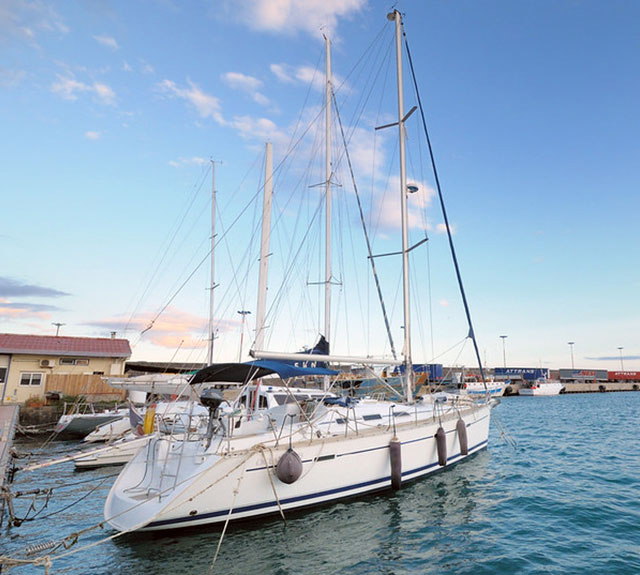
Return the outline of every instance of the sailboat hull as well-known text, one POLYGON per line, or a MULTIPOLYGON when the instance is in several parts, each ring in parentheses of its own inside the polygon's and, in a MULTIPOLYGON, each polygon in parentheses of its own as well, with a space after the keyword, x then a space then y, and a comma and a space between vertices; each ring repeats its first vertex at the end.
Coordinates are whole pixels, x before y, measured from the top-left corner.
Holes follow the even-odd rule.
MULTIPOLYGON (((389 448, 394 432, 386 427, 358 431, 351 439, 340 435, 320 439, 311 438, 292 444, 303 463, 303 473, 297 481, 289 485, 278 480, 274 469, 278 461, 288 448, 288 444, 275 447, 267 442, 245 450, 237 449, 229 455, 197 456, 197 445, 184 446, 180 464, 186 481, 176 480, 167 470, 171 447, 168 440, 160 440, 135 458, 114 485, 105 505, 105 517, 112 526, 121 531, 137 529, 153 530, 212 524, 267 515, 322 504, 391 488, 391 469, 389 448), (158 463, 152 471, 146 464, 149 457, 155 458, 158 463), (190 447, 194 450, 192 458, 183 451, 190 447)), ((402 483, 412 481, 444 468, 439 465, 435 434, 441 425, 446 431, 447 466, 458 462, 485 448, 488 440, 490 407, 484 404, 462 412, 467 427, 468 455, 462 456, 456 426, 458 415, 453 413, 429 422, 409 422, 397 426, 396 435, 401 442, 402 464, 402 483)))

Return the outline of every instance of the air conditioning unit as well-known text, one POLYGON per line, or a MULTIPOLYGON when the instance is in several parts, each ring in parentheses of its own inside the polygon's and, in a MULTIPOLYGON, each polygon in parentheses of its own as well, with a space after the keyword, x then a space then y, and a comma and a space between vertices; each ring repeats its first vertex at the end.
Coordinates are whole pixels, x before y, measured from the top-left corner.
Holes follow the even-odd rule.
POLYGON ((55 364, 55 360, 51 359, 43 359, 41 360, 40 361, 40 367, 53 367, 55 364))

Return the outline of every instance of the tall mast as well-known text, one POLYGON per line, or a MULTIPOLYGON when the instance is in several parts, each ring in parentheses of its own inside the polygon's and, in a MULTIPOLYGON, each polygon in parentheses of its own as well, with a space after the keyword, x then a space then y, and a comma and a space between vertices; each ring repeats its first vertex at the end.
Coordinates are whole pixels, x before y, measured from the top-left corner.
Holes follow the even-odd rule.
POLYGON ((266 308, 268 263, 270 240, 272 195, 273 191, 273 174, 272 143, 266 142, 265 173, 262 224, 262 230, 260 254, 259 279, 258 295, 256 311, 256 332, 254 348, 260 350, 264 349, 264 336, 266 308))
POLYGON ((413 393, 413 372, 411 350, 410 303, 409 280, 408 233, 408 216, 406 175, 404 115, 402 65, 401 28, 401 16, 399 11, 395 10, 387 17, 395 23, 396 57, 397 73, 397 83, 399 146, 400 174, 401 211, 402 221, 402 249, 403 271, 403 297, 404 319, 404 351, 406 386, 406 398, 410 403, 413 393))
POLYGON ((214 330, 214 300, 215 278, 215 192, 215 162, 211 159, 212 183, 211 221, 211 236, 210 279, 209 323, 209 332, 208 363, 213 364, 214 330))
POLYGON ((331 279, 332 275, 331 258, 331 177, 332 173, 331 168, 331 83, 332 79, 331 70, 331 61, 330 40, 325 34, 326 54, 326 83, 325 106, 325 212, 326 216, 325 221, 325 275, 324 336, 331 348, 331 279))

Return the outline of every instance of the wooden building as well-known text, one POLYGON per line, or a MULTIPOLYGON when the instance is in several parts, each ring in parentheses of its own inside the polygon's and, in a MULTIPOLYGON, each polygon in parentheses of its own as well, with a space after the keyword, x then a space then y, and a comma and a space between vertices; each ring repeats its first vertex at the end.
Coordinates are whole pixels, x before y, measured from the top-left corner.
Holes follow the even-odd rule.
POLYGON ((106 399, 113 399, 114 391, 103 382, 103 377, 118 377, 124 374, 125 361, 132 355, 128 339, 100 338, 30 335, 1 333, 0 338, 0 403, 23 403, 31 397, 45 398, 47 392, 59 392, 65 395, 86 395, 98 400, 102 395, 106 399))

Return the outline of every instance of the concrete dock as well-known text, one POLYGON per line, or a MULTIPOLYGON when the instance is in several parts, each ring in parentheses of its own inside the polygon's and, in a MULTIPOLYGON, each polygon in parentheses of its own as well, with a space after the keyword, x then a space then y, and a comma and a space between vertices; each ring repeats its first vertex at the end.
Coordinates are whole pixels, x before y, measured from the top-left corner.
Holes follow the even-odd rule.
MULTIPOLYGON (((605 381, 601 382, 561 382, 564 387, 563 393, 591 393, 614 392, 640 391, 640 383, 630 382, 610 382, 605 381)), ((514 395, 518 395, 519 390, 522 385, 520 382, 512 382, 505 388, 505 396, 514 395)))
POLYGON ((16 427, 18 423, 19 405, 0 405, 0 525, 4 514, 5 498, 5 485, 7 481, 12 458, 11 450, 16 427))
POLYGON ((18 421, 19 405, 0 405, 0 487, 4 486, 11 458, 11 449, 16 428, 18 421))

